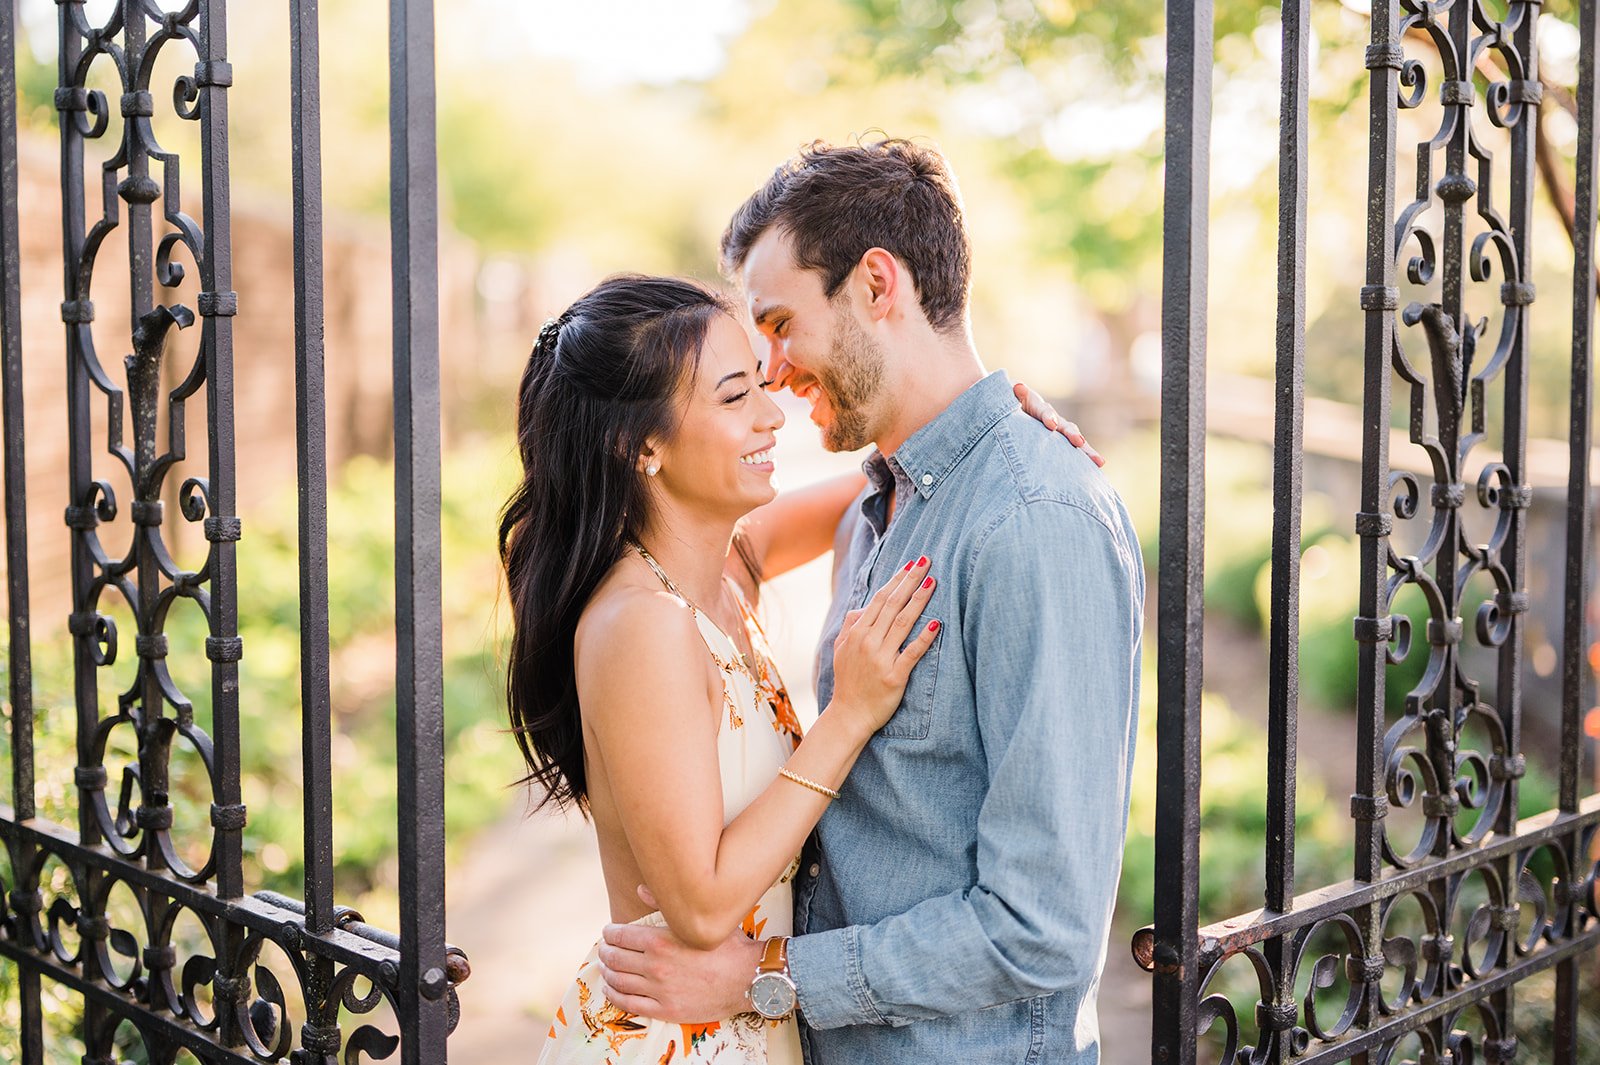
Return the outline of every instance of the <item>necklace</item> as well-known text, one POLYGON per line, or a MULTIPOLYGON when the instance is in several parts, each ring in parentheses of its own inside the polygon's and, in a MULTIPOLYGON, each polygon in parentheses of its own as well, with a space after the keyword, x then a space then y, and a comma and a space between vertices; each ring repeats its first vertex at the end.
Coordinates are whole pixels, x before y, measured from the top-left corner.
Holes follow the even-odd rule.
POLYGON ((696 618, 703 616, 727 642, 733 651, 738 666, 753 680, 759 681, 758 674, 751 664, 750 658, 738 642, 709 615, 700 609, 690 597, 686 595, 664 570, 659 563, 641 543, 633 542, 629 545, 638 553, 670 592, 682 600, 696 618))

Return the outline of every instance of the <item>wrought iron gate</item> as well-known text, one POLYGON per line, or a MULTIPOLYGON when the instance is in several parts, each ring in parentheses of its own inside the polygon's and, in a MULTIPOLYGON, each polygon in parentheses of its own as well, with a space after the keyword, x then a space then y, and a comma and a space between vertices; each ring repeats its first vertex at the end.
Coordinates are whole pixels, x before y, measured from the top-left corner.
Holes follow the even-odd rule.
POLYGON ((0 828, 11 870, 0 903, 0 966, 15 966, 21 991, 21 1061, 43 1063, 41 978, 81 995, 86 1065, 112 1065, 116 1029, 131 1024, 151 1065, 176 1061, 346 1063, 392 1057, 412 1065, 442 1063, 466 958, 444 942, 443 755, 439 532, 439 415, 432 0, 390 0, 393 285, 400 932, 374 929, 333 899, 325 437, 323 405, 321 183, 316 0, 291 0, 291 20, 305 865, 304 899, 246 891, 240 846, 247 813, 241 801, 236 546, 241 541, 234 454, 233 331, 228 150, 227 4, 222 0, 118 0, 103 25, 92 24, 81 0, 57 0, 65 326, 68 410, 27 410, 29 420, 65 417, 71 438, 65 516, 71 531, 72 634, 77 715, 77 826, 56 825, 37 817, 26 531, 26 499, 24 479, 13 2, 0 6, 0 254, 4 266, 3 403, 13 776, 10 806, 0 805, 0 828), (127 234, 132 349, 120 369, 95 350, 90 286, 106 237, 119 228, 127 234), (210 784, 210 849, 204 862, 188 863, 173 842, 169 765, 174 746, 187 744, 202 761, 210 784), (168 610, 185 598, 205 613, 212 733, 201 728, 168 663, 168 610), (165 108, 199 128, 199 193, 180 183, 179 157, 157 141, 152 117, 165 108), (168 476, 192 444, 185 414, 203 405, 207 473, 171 486, 168 476), (282 986, 257 960, 270 943, 292 961, 306 1015, 291 1017, 282 986), (123 119, 121 141, 99 151, 98 218, 85 218, 86 159, 101 142, 114 106, 123 119), (174 559, 169 536, 177 521, 197 524, 207 544, 202 565, 185 570, 174 559), (109 714, 100 709, 105 667, 132 652, 137 674, 109 714), (200 328, 194 363, 164 370, 171 330, 200 328), (158 57, 188 50, 195 66, 169 86, 151 84, 158 57), (117 928, 106 901, 121 886, 138 900, 139 927, 117 928), (203 925, 207 946, 184 957, 172 930, 183 913, 203 925), (52 859, 70 871, 71 896, 45 897, 39 870, 52 859), (109 735, 122 728, 136 738, 137 764, 108 766, 109 735), (134 530, 126 554, 109 553, 97 530, 120 519, 134 530), (192 308, 176 301, 185 256, 194 262, 201 288, 192 308), (90 86, 95 65, 115 70, 120 98, 90 86), (138 631, 118 633, 106 599, 122 599, 138 631), (111 467, 133 485, 133 499, 119 502, 104 471, 111 467), (371 1023, 382 1002, 392 1010, 397 1033, 371 1023), (93 418, 103 417, 109 439, 92 439, 93 418), (177 515, 162 501, 176 486, 177 515))
POLYGON ((1159 622, 1159 774, 1156 925, 1135 938, 1135 955, 1155 973, 1153 1061, 1196 1062, 1198 1033, 1220 1025, 1223 1062, 1389 1062, 1410 1047, 1422 1063, 1509 1062, 1518 1055, 1517 988, 1530 975, 1556 969, 1554 1065, 1577 1062, 1578 963, 1600 947, 1595 850, 1600 794, 1580 794, 1589 523, 1590 375, 1595 293, 1596 0, 1581 2, 1571 407, 1559 807, 1521 821, 1523 619, 1529 605, 1525 528, 1531 493, 1526 475, 1531 223, 1540 83, 1535 0, 1371 0, 1369 179, 1365 311, 1363 489, 1353 528, 1360 540, 1358 767, 1351 804, 1356 862, 1350 882, 1294 893, 1295 800, 1310 0, 1283 0, 1280 187, 1266 908, 1202 928, 1198 897, 1207 185, 1212 56, 1210 0, 1170 0, 1168 42, 1162 499, 1159 622), (1414 200, 1401 187, 1397 117, 1431 94, 1443 118, 1417 149, 1414 200), (1429 458, 1430 478, 1390 469, 1391 399, 1407 404, 1403 427, 1429 458), (1385 712, 1389 668, 1409 655, 1426 656, 1426 670, 1397 715, 1385 712), (1259 1001, 1251 1019, 1218 991, 1217 976, 1230 960, 1247 967, 1259 1001), (1472 677, 1462 662, 1465 640, 1493 650, 1492 675, 1472 677), (1509 144, 1509 188, 1493 184, 1492 125, 1509 144), (1419 589, 1428 606, 1417 626, 1393 605, 1401 589, 1419 589), (1465 313, 1467 296, 1500 304, 1494 332, 1465 313), (1472 543, 1463 520, 1472 507, 1494 524, 1487 543, 1472 543), (1392 832, 1391 818, 1403 808, 1419 819, 1415 847, 1392 832), (1399 269, 1412 292, 1439 280, 1434 302, 1402 302, 1399 269), (1473 578, 1494 589, 1470 619, 1465 590, 1473 578), (1408 554, 1390 539, 1405 529, 1422 545, 1408 554), (1394 917, 1409 908, 1416 935, 1394 917), (1473 451, 1498 442, 1500 457, 1473 451), (1486 738, 1469 750, 1469 730, 1486 738))

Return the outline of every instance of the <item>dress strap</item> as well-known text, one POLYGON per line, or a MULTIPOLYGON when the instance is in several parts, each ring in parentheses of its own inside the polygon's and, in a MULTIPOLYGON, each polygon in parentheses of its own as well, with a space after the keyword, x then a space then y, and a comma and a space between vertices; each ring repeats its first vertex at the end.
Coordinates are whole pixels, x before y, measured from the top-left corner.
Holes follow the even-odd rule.
MULTIPOLYGON (((676 584, 647 550, 635 541, 629 545, 638 553, 661 581, 667 590, 685 604, 695 619, 703 640, 705 640, 714 660, 722 668, 738 668, 753 678, 757 675, 746 654, 737 641, 720 627, 710 616, 703 613, 695 604, 676 584), (707 624, 727 645, 734 658, 728 663, 713 647, 704 629, 707 624)), ((734 588, 741 612, 741 618, 745 617, 746 606, 734 588)))
POLYGON ((669 592, 684 602, 694 616, 698 617, 700 612, 693 602, 682 592, 654 558, 643 546, 637 543, 630 544, 660 580, 669 592))

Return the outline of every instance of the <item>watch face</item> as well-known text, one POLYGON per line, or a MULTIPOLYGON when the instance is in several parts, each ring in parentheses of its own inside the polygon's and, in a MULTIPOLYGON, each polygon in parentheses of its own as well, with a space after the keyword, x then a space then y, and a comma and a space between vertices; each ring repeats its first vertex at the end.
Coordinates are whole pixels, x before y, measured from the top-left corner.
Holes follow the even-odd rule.
POLYGON ((796 996, 793 984, 780 973, 764 973, 757 976, 752 983, 749 994, 753 1008, 762 1016, 769 1019, 780 1019, 789 1015, 794 1009, 796 996))

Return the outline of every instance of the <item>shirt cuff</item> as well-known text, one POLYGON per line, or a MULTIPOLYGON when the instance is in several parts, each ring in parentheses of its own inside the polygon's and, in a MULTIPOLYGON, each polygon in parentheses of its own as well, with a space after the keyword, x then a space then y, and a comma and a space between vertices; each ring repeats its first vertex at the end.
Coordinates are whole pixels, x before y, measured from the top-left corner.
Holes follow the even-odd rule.
POLYGON ((888 1023, 871 999, 861 964, 859 928, 850 927, 796 937, 790 940, 788 955, 791 976, 796 986, 799 1010, 808 1026, 817 1029, 829 1029, 852 1025, 884 1025, 888 1023))

